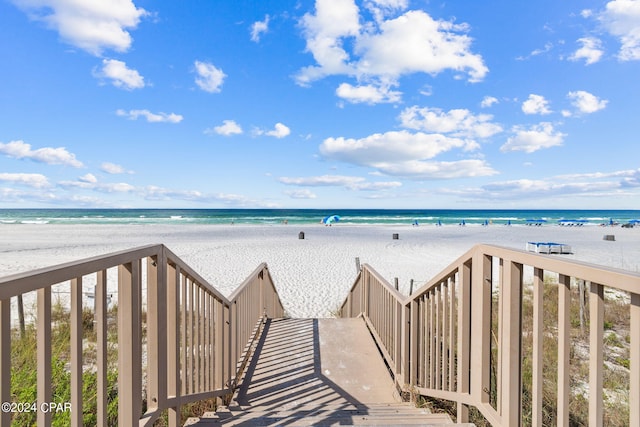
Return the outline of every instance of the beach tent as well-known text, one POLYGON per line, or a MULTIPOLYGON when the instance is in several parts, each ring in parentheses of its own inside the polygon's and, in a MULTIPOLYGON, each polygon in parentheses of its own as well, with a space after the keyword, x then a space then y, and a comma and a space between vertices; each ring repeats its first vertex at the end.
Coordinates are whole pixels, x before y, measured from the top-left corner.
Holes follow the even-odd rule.
POLYGON ((326 217, 321 221, 321 222, 325 224, 325 225, 329 225, 334 222, 338 222, 340 220, 340 216, 336 215, 331 215, 326 217))

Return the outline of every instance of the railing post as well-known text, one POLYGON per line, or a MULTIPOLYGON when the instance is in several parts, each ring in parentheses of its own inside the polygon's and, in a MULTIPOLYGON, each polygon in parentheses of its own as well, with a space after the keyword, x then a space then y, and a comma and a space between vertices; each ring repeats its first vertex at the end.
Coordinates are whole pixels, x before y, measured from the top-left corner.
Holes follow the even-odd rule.
POLYGON ((498 321, 503 325, 501 342, 502 364, 499 368, 501 372, 501 379, 502 419, 504 424, 510 426, 519 426, 521 422, 521 343, 522 329, 521 325, 522 303, 522 283, 523 265, 505 260, 503 280, 501 286, 502 302, 502 316, 498 321))
POLYGON ((403 384, 407 385, 411 383, 410 368, 410 352, 412 336, 411 335, 411 308, 413 304, 413 300, 409 305, 400 305, 401 315, 401 340, 400 344, 401 348, 401 379, 403 384))
POLYGON ((71 280, 71 309, 70 318, 71 322, 70 329, 70 337, 71 341, 70 346, 71 378, 70 390, 71 392, 71 425, 74 427, 79 427, 83 425, 83 401, 82 397, 83 393, 83 359, 82 355, 83 351, 82 296, 82 277, 71 280))
POLYGON ((230 353, 229 357, 230 359, 229 386, 233 388, 233 383, 236 379, 237 365, 239 355, 238 351, 239 341, 238 337, 239 331, 239 324, 237 304, 236 301, 232 301, 230 306, 229 313, 230 347, 230 353))
POLYGON ((544 280, 544 270, 538 268, 534 268, 533 277, 533 330, 532 369, 532 427, 542 427, 543 381, 543 360, 544 314, 543 310, 544 280))
POLYGON ((259 297, 260 305, 259 305, 261 312, 263 316, 268 316, 267 311, 265 295, 266 293, 264 287, 264 269, 258 274, 259 286, 259 297))
MULTIPOLYGON (((2 402, 11 402, 11 315, 10 317, 11 309, 10 298, 0 300, 0 398, 2 402)), ((10 427, 12 415, 9 411, 0 411, 0 427, 10 427)))
POLYGON ((630 412, 630 425, 635 426, 640 425, 640 293, 631 293, 630 314, 630 388, 629 396, 630 412))
POLYGON ((167 395, 167 375, 168 371, 167 362, 167 290, 166 255, 162 246, 158 255, 147 260, 147 362, 147 400, 148 411, 164 407, 167 395))
POLYGON ((394 323, 395 327, 394 336, 394 346, 395 352, 394 356, 395 366, 395 373, 396 378, 402 378, 403 368, 403 337, 405 329, 404 324, 404 307, 400 301, 395 301, 395 316, 394 323))
POLYGON ((233 373, 232 370, 232 354, 234 343, 232 335, 232 326, 231 307, 225 305, 223 306, 224 320, 224 335, 223 342, 225 347, 224 356, 223 381, 224 381, 223 387, 230 387, 233 373))
POLYGON ((179 331, 180 311, 180 270, 178 266, 171 265, 167 264, 166 271, 167 283, 166 290, 167 312, 166 310, 167 342, 167 396, 176 398, 176 406, 168 408, 168 421, 170 427, 177 427, 180 423, 180 398, 181 394, 180 371, 180 335, 179 331))
MULTIPOLYGON (((459 268, 458 283, 458 298, 457 307, 458 311, 457 358, 457 391, 459 395, 470 393, 470 355, 471 333, 471 270, 472 268, 470 263, 464 263, 459 268)), ((458 401, 457 406, 457 418, 457 423, 468 422, 469 416, 468 406, 458 401)))
POLYGON ((473 259, 471 291, 472 296, 471 307, 471 319, 470 390, 473 400, 479 403, 490 403, 490 374, 491 352, 490 342, 491 326, 492 258, 477 249, 473 255, 473 259))
POLYGON ((363 276, 362 293, 363 291, 362 307, 362 311, 368 318, 369 314, 369 297, 370 291, 369 286, 370 288, 370 274, 368 268, 363 271, 364 275, 363 276))
POLYGON ((595 283, 591 283, 590 288, 589 304, 590 312, 590 325, 589 330, 590 336, 589 383, 589 426, 594 427, 603 426, 603 340, 604 318, 604 286, 595 283))
POLYGON ((559 275, 558 292, 558 364, 557 368, 558 378, 558 391, 557 402, 558 412, 557 416, 558 422, 558 426, 569 426, 569 413, 570 381, 569 372, 570 350, 570 277, 563 274, 559 275))
POLYGON ((97 425, 101 427, 107 426, 108 418, 108 404, 107 397, 108 381, 107 377, 108 353, 107 331, 108 319, 107 292, 107 270, 102 270, 96 273, 95 304, 96 330, 97 360, 97 425))
MULTIPOLYGON (((225 326, 225 307, 223 302, 216 299, 215 304, 215 321, 214 350, 214 388, 224 389, 225 373, 225 347, 226 343, 225 338, 225 332, 227 329, 225 326)), ((222 405, 222 399, 218 398, 217 401, 218 405, 222 405)))
POLYGON ((118 266, 119 277, 118 284, 118 417, 119 425, 133 426, 139 423, 141 412, 141 371, 140 294, 140 260, 131 263, 118 266))
MULTIPOLYGON (((37 350, 37 394, 38 406, 51 401, 51 376, 52 372, 51 361, 52 352, 51 345, 51 287, 49 286, 37 290, 37 337, 38 341, 37 350)), ((37 425, 47 427, 51 425, 51 413, 48 411, 43 411, 37 410, 37 425)))
POLYGON ((408 310, 410 321, 409 327, 410 333, 407 344, 409 354, 408 358, 409 379, 409 383, 411 387, 418 385, 419 365, 420 361, 419 354, 419 329, 420 321, 419 305, 415 298, 411 300, 408 310))

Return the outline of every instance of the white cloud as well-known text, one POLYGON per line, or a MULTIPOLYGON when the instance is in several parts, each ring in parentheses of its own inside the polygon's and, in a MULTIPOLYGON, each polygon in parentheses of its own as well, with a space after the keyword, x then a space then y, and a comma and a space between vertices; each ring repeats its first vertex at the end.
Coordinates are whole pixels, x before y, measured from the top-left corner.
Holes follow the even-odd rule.
POLYGON ((137 189, 135 187, 127 183, 105 183, 103 184, 99 184, 95 186, 95 189, 102 192, 111 193, 128 193, 133 192, 137 189))
POLYGON ((364 178, 360 177, 336 175, 321 175, 323 176, 303 177, 292 178, 290 177, 282 177, 277 180, 283 184, 290 185, 312 187, 344 187, 351 190, 364 191, 377 191, 400 187, 402 184, 396 181, 386 182, 369 182, 364 178))
POLYGON ((528 99, 522 104, 522 111, 526 114, 539 114, 543 115, 550 114, 551 110, 547 107, 549 103, 543 96, 534 94, 530 94, 528 99))
POLYGON ((580 14, 583 18, 589 18, 594 15, 594 14, 593 10, 587 9, 585 9, 581 11, 580 14))
POLYGON ((499 149, 504 152, 515 151, 523 151, 527 153, 532 153, 541 149, 557 146, 561 146, 566 135, 559 132, 555 131, 552 124, 547 122, 543 122, 527 129, 519 126, 513 128, 515 136, 508 138, 507 142, 499 149))
POLYGON ((480 106, 483 108, 488 108, 494 105, 495 104, 499 103, 499 100, 497 98, 490 96, 485 96, 481 102, 480 106))
POLYGON ((605 108, 608 102, 607 100, 602 100, 590 93, 585 91, 575 91, 568 93, 567 97, 572 100, 572 104, 577 108, 580 113, 590 114, 605 108))
POLYGON ((465 196, 469 198, 483 200, 508 200, 553 198, 582 197, 610 197, 614 194, 618 197, 637 197, 637 193, 632 191, 640 186, 640 170, 625 170, 603 173, 599 172, 591 173, 551 176, 544 179, 522 179, 494 182, 478 188, 471 188, 467 190, 465 196))
POLYGON ((136 187, 130 184, 121 182, 122 183, 102 183, 98 182, 97 178, 91 174, 88 174, 78 178, 76 181, 62 181, 58 182, 58 185, 63 188, 69 188, 91 190, 103 193, 132 193, 136 191, 136 187))
POLYGON ((251 31, 251 40, 255 42, 259 42, 262 34, 267 33, 270 19, 269 15, 266 15, 264 21, 257 21, 252 24, 251 31))
POLYGON ((439 134, 413 133, 404 131, 393 131, 382 134, 374 134, 360 139, 346 138, 342 137, 325 139, 320 146, 320 152, 324 157, 356 164, 376 167, 376 164, 384 162, 396 162, 417 159, 429 159, 454 148, 466 148, 468 143, 462 139, 449 137, 439 134))
POLYGON ((96 77, 110 79, 112 84, 117 87, 128 90, 139 89, 145 87, 144 78, 135 70, 127 68, 126 63, 122 61, 111 59, 102 59, 103 66, 101 70, 94 73, 96 77))
POLYGON ((221 87, 225 79, 226 75, 223 71, 212 64, 199 61, 194 61, 195 69, 197 76, 195 81, 199 88, 206 92, 213 93, 217 93, 221 91, 221 87))
POLYGON ((94 184, 98 181, 94 174, 88 173, 78 178, 79 181, 84 182, 91 184, 94 184))
POLYGON ((276 124, 273 130, 265 132, 266 135, 271 136, 272 136, 279 139, 288 136, 290 133, 290 129, 285 125, 281 123, 276 123, 276 124))
POLYGON ((225 193, 207 194, 202 193, 196 190, 179 190, 169 189, 152 185, 139 190, 139 194, 147 200, 158 201, 180 200, 209 203, 216 202, 220 202, 226 205, 231 206, 254 207, 258 206, 273 207, 272 204, 250 199, 242 195, 225 193))
POLYGON ((604 11, 599 14, 599 20, 608 32, 612 35, 619 38, 621 46, 618 56, 621 61, 640 60, 640 0, 614 0, 608 2, 604 11))
POLYGON ((307 189, 299 189, 301 190, 286 191, 285 194, 287 194, 290 198, 295 199, 313 199, 317 198, 317 195, 307 189))
POLYGON ((408 0, 366 0, 364 3, 365 8, 367 8, 373 15, 376 22, 381 22, 385 17, 393 14, 398 11, 402 11, 408 9, 408 0))
POLYGON ((358 66, 358 74, 385 77, 395 79, 402 75, 420 72, 435 75, 446 70, 451 70, 463 73, 467 73, 471 82, 481 81, 488 71, 480 55, 470 53, 471 38, 463 33, 468 30, 466 25, 457 25, 447 21, 436 21, 423 11, 410 11, 399 17, 383 22, 377 33, 365 33, 356 40, 356 50, 361 56, 358 66))
POLYGON ((363 85, 353 86, 348 83, 342 83, 336 90, 336 95, 352 103, 365 103, 369 104, 388 103, 398 103, 401 99, 401 92, 390 90, 390 88, 388 87, 372 85, 363 85))
POLYGON ((130 171, 127 171, 123 166, 116 164, 108 162, 103 162, 100 167, 100 170, 106 173, 111 174, 121 174, 128 173, 130 174, 134 172, 130 171))
POLYGON ((364 6, 374 13, 374 21, 367 22, 353 0, 317 0, 315 14, 306 14, 300 22, 307 43, 306 48, 314 57, 316 64, 301 69, 295 78, 300 85, 307 85, 316 80, 332 75, 345 75, 357 78, 358 86, 343 86, 336 92, 353 102, 399 102, 399 92, 393 93, 393 97, 378 97, 398 82, 403 75, 415 73, 426 73, 434 76, 446 70, 468 75, 468 81, 475 82, 482 80, 488 71, 481 56, 470 52, 471 38, 467 36, 468 26, 464 24, 460 25, 447 21, 437 21, 423 11, 408 11, 397 17, 387 19, 388 15, 396 14, 407 8, 407 1, 367 1, 364 6), (377 92, 371 90, 375 85, 380 87, 377 92), (358 93, 355 88, 362 88, 358 93))
POLYGON ((183 116, 173 113, 166 113, 162 112, 158 113, 153 113, 146 109, 142 110, 131 110, 127 111, 120 109, 116 111, 117 116, 125 117, 131 120, 136 120, 140 117, 146 118, 147 122, 154 123, 166 122, 167 123, 178 123, 183 120, 183 116))
POLYGON ((526 199, 546 197, 563 197, 579 195, 585 196, 602 194, 604 192, 610 194, 614 191, 620 188, 620 184, 616 182, 567 182, 548 180, 519 179, 510 181, 498 182, 492 183, 484 186, 478 193, 485 196, 481 198, 500 199, 526 199))
POLYGON ((402 176, 412 179, 434 179, 490 175, 496 173, 483 160, 466 160, 450 162, 438 162, 429 160, 438 155, 456 148, 466 150, 471 150, 477 148, 477 144, 473 141, 445 136, 441 134, 429 134, 421 132, 413 133, 404 130, 371 135, 362 139, 332 138, 325 139, 319 148, 321 154, 326 158, 373 168, 382 173, 397 176, 402 176))
POLYGON ((582 44, 582 47, 577 50, 568 58, 573 61, 584 59, 587 66, 598 62, 601 58, 604 52, 601 48, 601 42, 599 39, 592 37, 586 37, 578 39, 578 42, 582 44))
POLYGON ((79 168, 83 167, 82 162, 78 161, 73 153, 68 152, 65 147, 54 148, 48 147, 32 150, 30 145, 20 140, 7 143, 0 143, 0 154, 4 154, 10 157, 18 159, 27 159, 41 163, 56 165, 64 165, 79 168))
POLYGON ((136 28, 142 18, 148 14, 144 9, 136 7, 132 0, 94 1, 60 0, 13 0, 15 4, 27 12, 31 19, 43 22, 50 28, 58 32, 63 41, 99 57, 105 49, 110 49, 120 52, 125 52, 130 48, 132 41, 131 35, 128 31, 136 28))
POLYGON ((533 56, 537 56, 547 53, 553 49, 553 44, 548 42, 546 42, 543 48, 536 49, 532 51, 530 55, 533 56))
POLYGON ((224 120, 222 125, 217 126, 212 129, 205 130, 205 133, 210 134, 214 133, 220 135, 229 136, 237 134, 242 134, 243 131, 240 125, 233 120, 224 120))
POLYGON ((350 57, 343 47, 343 38, 356 36, 360 29, 358 9, 353 0, 316 0, 316 15, 305 14, 301 21, 306 41, 306 50, 312 54, 318 66, 310 66, 302 69, 297 77, 298 83, 304 85, 328 75, 337 74, 351 74, 351 67, 346 63, 350 57))
POLYGON ((384 162, 378 163, 376 167, 382 172, 389 175, 402 177, 417 180, 450 179, 489 176, 494 175, 498 173, 483 160, 475 159, 466 159, 468 160, 450 161, 432 161, 412 160, 401 162, 384 162))
POLYGON ((464 109, 455 109, 445 112, 437 108, 421 108, 414 106, 402 111, 399 117, 401 121, 401 126, 411 129, 429 132, 444 133, 448 133, 458 137, 483 138, 487 138, 503 131, 501 126, 491 122, 494 116, 486 114, 475 115, 468 110, 464 109))
POLYGON ((20 173, 0 173, 0 181, 7 182, 14 184, 18 184, 38 188, 44 188, 50 186, 48 179, 44 175, 40 174, 20 173))
POLYGON ((290 185, 315 187, 330 186, 340 186, 347 187, 365 181, 365 179, 361 177, 334 175, 321 175, 323 176, 305 177, 299 177, 295 178, 287 177, 282 177, 277 180, 284 184, 290 185))

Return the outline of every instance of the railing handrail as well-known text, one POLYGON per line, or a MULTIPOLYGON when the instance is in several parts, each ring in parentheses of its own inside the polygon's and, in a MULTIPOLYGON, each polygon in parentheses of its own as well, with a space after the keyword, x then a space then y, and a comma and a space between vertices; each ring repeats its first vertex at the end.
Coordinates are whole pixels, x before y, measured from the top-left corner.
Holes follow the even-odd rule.
POLYGON ((133 259, 143 258, 159 254, 163 245, 151 244, 135 248, 63 263, 5 276, 0 278, 0 300, 10 298, 45 287, 71 280, 104 269, 112 268, 125 263, 133 259), (3 285, 11 283, 10 288, 3 285))
MULTIPOLYGON (((259 334, 266 316, 284 316, 284 310, 266 263, 261 263, 228 299, 173 252, 161 244, 153 244, 10 275, 0 279, 0 400, 11 402, 11 298, 37 290, 37 400, 51 403, 52 321, 51 289, 56 284, 70 287, 70 352, 68 356, 71 376, 71 426, 82 426, 83 336, 82 317, 82 288, 84 277, 95 277, 95 306, 97 397, 97 425, 107 426, 107 323, 107 281, 115 280, 118 288, 118 425, 150 426, 166 410, 170 427, 179 425, 182 405, 210 398, 227 399, 232 394, 249 356, 251 344, 259 334), (147 411, 142 415, 142 377, 146 368, 147 411), (142 361, 143 322, 146 326, 146 364, 142 361), (140 314, 144 307, 147 313, 146 324, 140 314), (117 278, 110 273, 117 268, 117 278), (146 296, 141 292, 146 286, 146 296)), ((51 426, 52 414, 38 411, 36 423, 40 426, 51 426)), ((12 414, 4 410, 0 415, 0 427, 11 425, 12 414)))
POLYGON ((569 268, 578 267, 583 277, 588 277, 593 281, 599 283, 615 281, 614 285, 606 285, 622 291, 636 293, 640 293, 640 273, 625 270, 572 259, 564 259, 558 256, 534 253, 518 249, 488 244, 478 244, 456 259, 408 296, 402 296, 402 302, 406 304, 410 303, 414 296, 426 292, 445 278, 451 275, 452 271, 479 252, 503 258, 508 258, 514 262, 531 265, 531 260, 536 259, 536 266, 544 270, 562 272, 569 268))
POLYGON ((385 278, 370 265, 366 263, 363 264, 349 291, 352 292, 357 285, 364 270, 368 271, 377 278, 400 303, 406 306, 414 299, 416 295, 424 294, 450 276, 466 261, 471 259, 475 253, 481 252, 489 255, 510 258, 511 261, 523 264, 531 264, 532 259, 536 259, 536 266, 544 270, 559 272, 565 271, 566 269, 578 267, 581 272, 580 276, 587 277, 592 281, 599 283, 607 282, 607 286, 622 291, 633 293, 640 293, 640 273, 612 267, 576 260, 563 259, 552 255, 536 254, 522 250, 495 245, 479 244, 474 246, 447 266, 418 288, 410 295, 403 295, 385 278))
POLYGON ((570 398, 569 384, 570 322, 569 311, 571 282, 584 283, 589 294, 589 417, 591 425, 601 425, 603 418, 603 365, 604 287, 630 294, 630 328, 628 341, 630 345, 629 418, 630 425, 640 425, 640 273, 563 258, 556 255, 544 255, 498 246, 481 244, 475 246, 446 267, 409 296, 400 295, 393 286, 368 265, 364 264, 341 307, 341 315, 349 317, 363 316, 394 375, 397 387, 404 391, 456 402, 458 421, 468 422, 468 406, 475 406, 493 426, 517 425, 521 422, 522 342, 522 301, 525 267, 532 268, 533 303, 532 406, 532 424, 542 426, 542 344, 545 316, 542 306, 545 272, 557 275, 558 287, 558 352, 557 418, 560 426, 569 423, 568 403, 570 398), (493 332, 492 311, 497 314, 498 330, 493 332), (489 396, 491 386, 495 388, 495 396, 489 396), (494 374, 489 366, 496 363, 494 374), (498 304, 492 308, 494 298, 498 304))

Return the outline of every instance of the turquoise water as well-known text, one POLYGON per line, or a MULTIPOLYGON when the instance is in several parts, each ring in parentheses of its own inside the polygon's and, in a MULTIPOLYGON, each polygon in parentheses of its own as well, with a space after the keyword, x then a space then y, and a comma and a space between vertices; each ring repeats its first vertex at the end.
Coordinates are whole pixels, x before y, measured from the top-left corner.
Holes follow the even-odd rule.
POLYGON ((253 224, 257 225, 282 224, 305 224, 318 223, 327 215, 339 215, 341 219, 338 224, 361 224, 382 225, 411 224, 415 222, 419 224, 429 224, 456 225, 463 222, 468 225, 491 223, 496 224, 528 225, 537 222, 543 226, 563 224, 568 225, 597 225, 610 222, 625 223, 631 220, 640 219, 640 210, 403 210, 363 209, 118 209, 0 209, 0 225, 5 224, 207 224, 253 224), (570 220, 575 222, 558 222, 563 220, 570 220))

